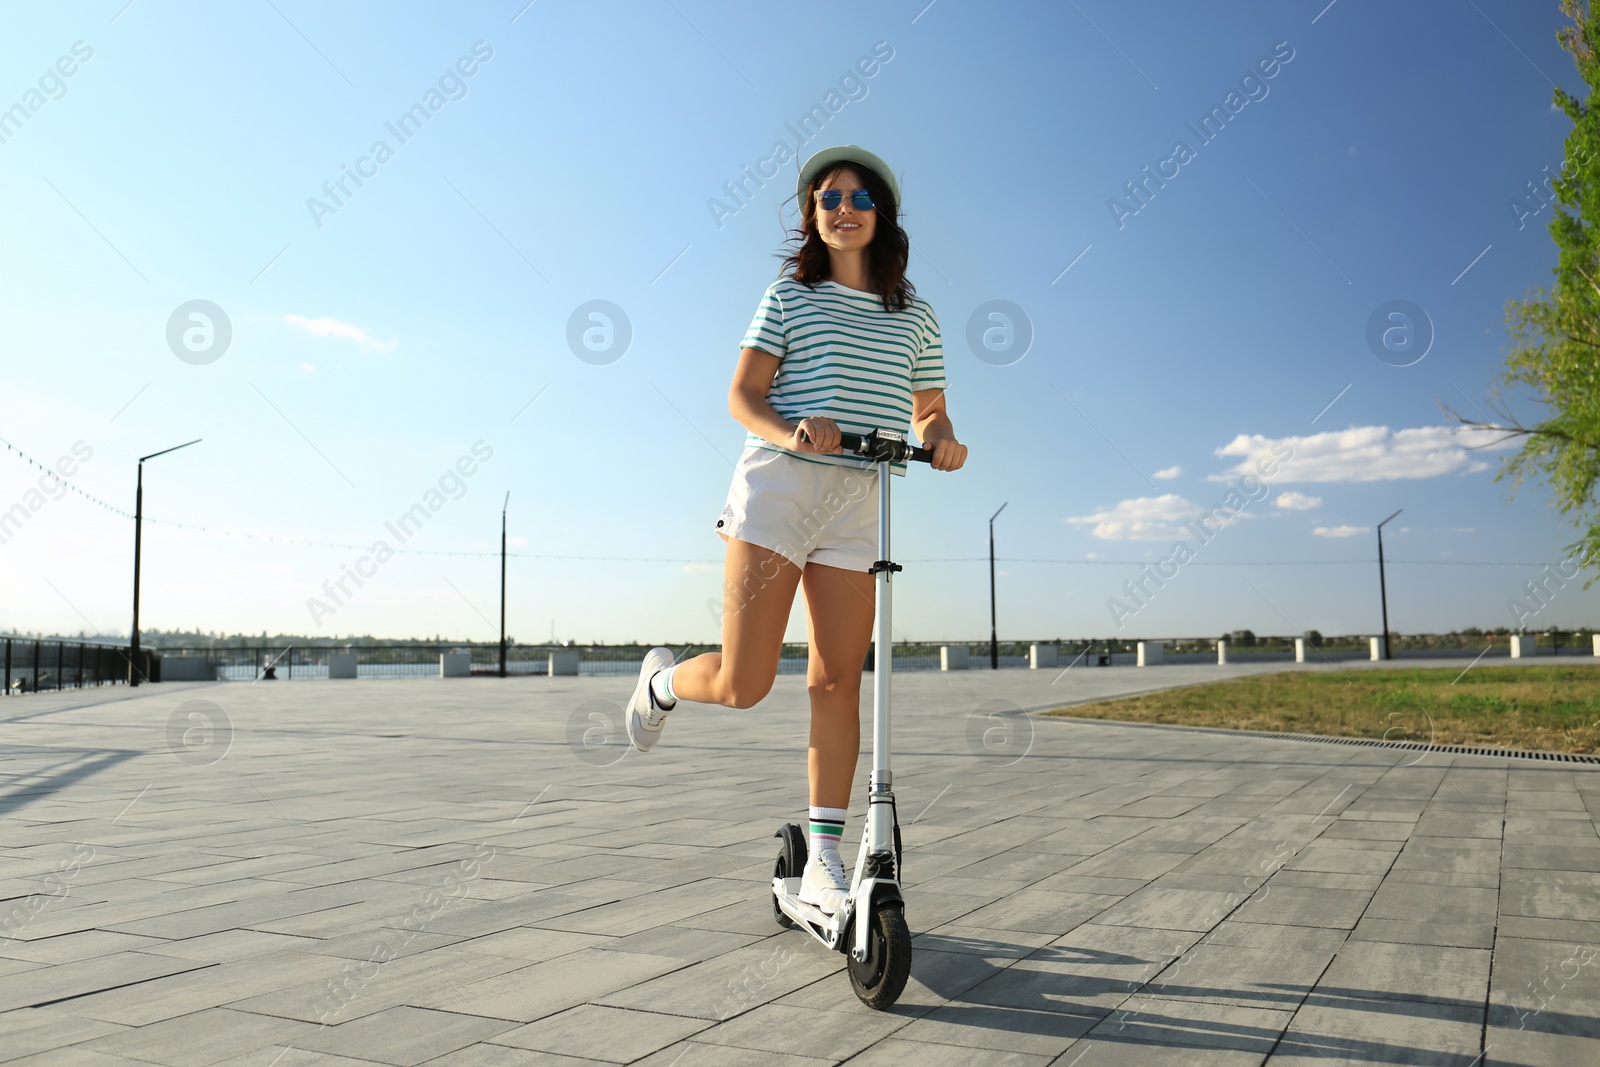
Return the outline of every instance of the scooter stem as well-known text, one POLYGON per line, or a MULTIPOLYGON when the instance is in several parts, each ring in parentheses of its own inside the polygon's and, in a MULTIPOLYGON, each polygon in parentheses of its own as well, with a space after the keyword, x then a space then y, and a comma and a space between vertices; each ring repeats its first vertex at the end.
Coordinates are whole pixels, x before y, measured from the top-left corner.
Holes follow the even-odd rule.
POLYGON ((892 666, 892 576, 897 567, 890 562, 890 462, 882 458, 878 464, 879 510, 879 561, 876 566, 874 645, 873 763, 869 780, 868 827, 869 854, 884 855, 893 852, 892 774, 890 767, 891 739, 890 709, 892 666))

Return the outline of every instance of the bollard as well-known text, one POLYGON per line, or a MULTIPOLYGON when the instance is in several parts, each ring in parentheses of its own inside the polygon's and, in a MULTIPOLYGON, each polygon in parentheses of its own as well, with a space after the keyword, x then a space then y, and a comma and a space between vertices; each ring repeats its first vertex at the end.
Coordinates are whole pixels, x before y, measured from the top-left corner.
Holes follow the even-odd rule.
POLYGON ((1164 646, 1162 642, 1156 641, 1139 641, 1137 645, 1137 666, 1142 667, 1160 665, 1164 662, 1164 646))
POLYGON ((1295 640, 1295 663, 1305 663, 1306 659, 1307 639, 1298 636, 1295 640))
POLYGON ((1510 656, 1514 659, 1537 656, 1537 636, 1532 634, 1513 634, 1510 638, 1510 656))
POLYGON ((1030 669, 1052 669, 1057 666, 1058 652, 1058 646, 1051 644, 1030 644, 1029 663, 1030 669))
POLYGON ((965 645, 950 646, 946 645, 940 647, 940 671, 969 670, 969 648, 965 645))
POLYGON ((1216 644, 1217 654, 1217 662, 1219 666, 1227 666, 1227 643, 1226 639, 1219 639, 1216 644))
POLYGON ((1378 661, 1384 659, 1384 646, 1385 638, 1381 637, 1373 637, 1369 638, 1370 659, 1374 661, 1378 661))

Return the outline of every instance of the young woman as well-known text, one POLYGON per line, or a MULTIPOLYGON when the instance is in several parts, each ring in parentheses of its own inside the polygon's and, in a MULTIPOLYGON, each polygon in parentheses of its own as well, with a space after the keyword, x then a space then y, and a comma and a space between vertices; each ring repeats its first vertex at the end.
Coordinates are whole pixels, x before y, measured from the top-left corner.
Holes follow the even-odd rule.
POLYGON ((768 287, 746 336, 729 395, 730 412, 749 431, 717 529, 726 543, 722 648, 673 666, 671 651, 659 647, 648 652, 626 715, 630 741, 642 752, 656 744, 668 714, 679 700, 749 709, 768 693, 778 669, 782 640, 797 586, 804 586, 809 632, 808 690, 812 709, 808 761, 811 836, 800 899, 833 912, 849 890, 839 848, 860 747, 860 682, 874 620, 878 496, 874 464, 841 454, 840 433, 912 427, 939 471, 960 469, 968 450, 957 441, 945 408, 943 354, 934 310, 904 278, 910 245, 899 223, 899 186, 884 160, 853 145, 819 151, 802 166, 797 184, 802 219, 780 279, 768 287))

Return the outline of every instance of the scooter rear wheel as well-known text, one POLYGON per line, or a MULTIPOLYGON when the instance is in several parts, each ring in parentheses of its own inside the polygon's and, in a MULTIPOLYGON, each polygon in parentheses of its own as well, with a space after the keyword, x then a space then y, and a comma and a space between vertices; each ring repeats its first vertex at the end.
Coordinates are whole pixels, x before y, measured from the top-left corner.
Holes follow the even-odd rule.
MULTIPOLYGON (((774 834, 784 842, 779 850, 774 869, 774 878, 801 877, 807 860, 807 848, 805 836, 798 825, 790 823, 783 826, 774 834)), ((780 927, 787 929, 796 925, 779 907, 777 894, 774 890, 773 903, 774 918, 780 927)))
POLYGON ((868 956, 866 962, 859 962, 849 956, 847 968, 853 990, 863 1003, 876 1010, 887 1010, 898 1000, 909 977, 912 951, 911 938, 902 907, 892 904, 879 904, 865 920, 871 923, 868 935, 868 956))

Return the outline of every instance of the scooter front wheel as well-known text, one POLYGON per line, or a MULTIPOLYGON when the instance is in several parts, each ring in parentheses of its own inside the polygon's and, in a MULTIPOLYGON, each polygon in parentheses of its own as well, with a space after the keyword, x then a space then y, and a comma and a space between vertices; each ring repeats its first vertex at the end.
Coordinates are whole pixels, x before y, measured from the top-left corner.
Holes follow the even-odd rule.
POLYGON ((902 992, 909 976, 912 951, 911 938, 902 907, 894 904, 878 904, 869 917, 858 917, 857 921, 869 921, 867 960, 861 963, 849 956, 847 968, 853 990, 863 1003, 876 1010, 886 1010, 893 1006, 902 992))

